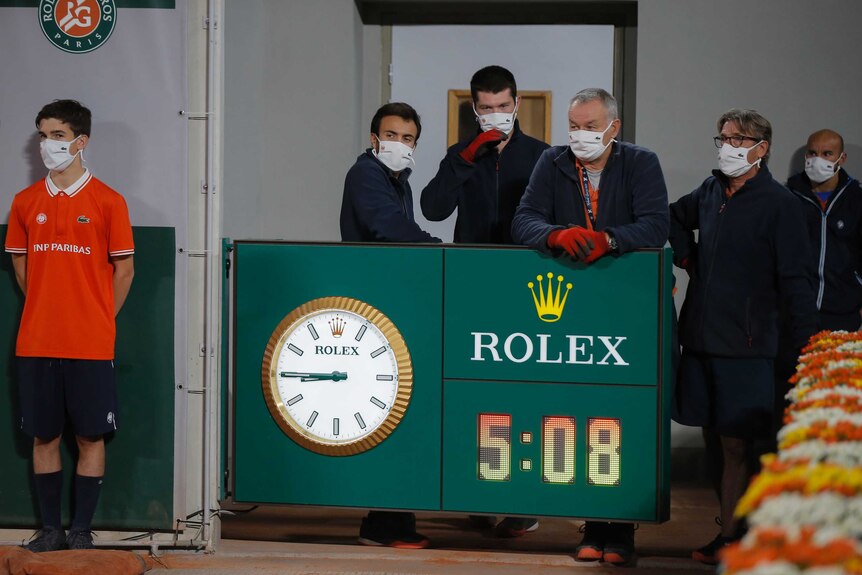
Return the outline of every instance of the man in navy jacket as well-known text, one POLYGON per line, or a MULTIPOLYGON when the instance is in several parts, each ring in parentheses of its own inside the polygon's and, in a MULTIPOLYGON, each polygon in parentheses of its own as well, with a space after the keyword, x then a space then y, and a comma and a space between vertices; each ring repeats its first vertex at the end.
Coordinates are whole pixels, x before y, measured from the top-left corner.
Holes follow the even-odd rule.
POLYGON ((459 142, 450 147, 440 164, 437 174, 422 191, 420 203, 424 217, 432 221, 441 221, 449 217, 457 207, 458 213, 454 233, 455 243, 477 243, 512 244, 511 225, 514 214, 538 158, 549 145, 523 133, 516 117, 521 101, 512 72, 500 66, 487 66, 474 73, 470 83, 472 100, 479 131, 472 139, 459 142))
POLYGON ((692 552, 693 559, 715 565, 719 549, 741 536, 741 526, 733 512, 752 475, 747 463, 755 440, 769 437, 773 410, 774 361, 779 342, 779 311, 782 307, 789 312, 793 346, 798 351, 817 329, 812 260, 800 203, 786 188, 774 180, 767 167, 773 128, 757 111, 733 109, 720 116, 717 125, 720 134, 713 139, 719 149, 718 168, 700 187, 671 205, 671 239, 675 263, 687 271, 690 279, 680 318, 680 338, 683 350, 675 396, 675 420, 682 424, 702 427, 707 441, 719 436, 723 465, 720 489, 721 531, 712 542, 692 552))
POLYGON ((408 181, 411 170, 409 166, 414 163, 412 155, 421 133, 421 123, 417 112, 408 104, 397 102, 384 105, 376 113, 372 120, 370 138, 371 147, 361 154, 346 175, 340 221, 342 241, 365 242, 441 242, 417 226, 414 219, 412 191, 408 181))
MULTIPOLYGON (((343 241, 364 242, 441 242, 423 230, 414 222, 412 193, 407 180, 411 171, 409 167, 413 162, 412 155, 421 132, 420 116, 412 107, 404 103, 389 103, 378 109, 371 122, 370 141, 372 147, 359 157, 346 176, 340 222, 343 241)), ((425 548, 430 544, 428 538, 416 532, 415 514, 404 512, 372 511, 362 520, 359 539, 360 544, 414 549, 425 548)))
MULTIPOLYGON (((585 89, 576 94, 569 107, 569 146, 556 146, 545 151, 538 162, 514 218, 512 233, 514 241, 547 253, 567 254, 576 260, 590 263, 608 254, 617 255, 639 248, 659 248, 667 242, 669 224, 667 191, 659 161, 654 153, 646 149, 614 140, 620 130, 616 99, 603 89, 585 89)), ((628 564, 634 556, 634 529, 632 524, 588 521, 576 555, 579 560, 601 560, 616 564, 628 564)))
POLYGON ((818 130, 808 138, 804 171, 791 177, 786 184, 801 201, 818 273, 817 305, 822 329, 854 331, 860 329, 860 310, 862 306, 862 188, 857 180, 849 175, 843 168, 846 157, 843 138, 833 130, 818 130))

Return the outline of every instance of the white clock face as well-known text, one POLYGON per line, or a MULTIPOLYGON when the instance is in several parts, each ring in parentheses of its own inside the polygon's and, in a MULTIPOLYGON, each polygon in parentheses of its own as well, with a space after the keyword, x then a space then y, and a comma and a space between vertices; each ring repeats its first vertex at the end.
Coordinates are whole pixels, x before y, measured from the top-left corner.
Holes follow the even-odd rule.
POLYGON ((267 344, 261 368, 264 400, 275 422, 285 434, 300 446, 323 455, 342 456, 354 455, 372 448, 388 438, 404 418, 412 394, 413 372, 409 350, 399 330, 389 318, 373 306, 351 297, 331 296, 311 300, 295 308, 276 327, 267 344))
POLYGON ((332 444, 343 444, 359 441, 371 434, 383 424, 396 402, 399 377, 398 361, 389 341, 375 324, 359 314, 344 309, 323 309, 301 317, 284 334, 274 352, 271 373, 282 413, 287 416, 291 427, 315 441, 332 444))

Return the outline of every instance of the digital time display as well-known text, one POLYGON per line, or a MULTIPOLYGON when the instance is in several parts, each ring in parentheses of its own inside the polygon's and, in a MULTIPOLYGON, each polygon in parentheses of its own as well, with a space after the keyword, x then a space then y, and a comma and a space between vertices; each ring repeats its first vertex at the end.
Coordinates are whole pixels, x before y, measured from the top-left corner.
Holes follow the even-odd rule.
MULTIPOLYGON (((577 483, 576 465, 577 455, 577 431, 576 418, 569 416, 543 416, 542 422, 541 457, 542 482, 550 484, 571 485, 577 483)), ((586 456, 586 483, 591 485, 619 487, 621 479, 621 424, 619 419, 587 417, 585 450, 586 456)), ((512 418, 511 414, 479 413, 477 422, 478 454, 478 479, 482 481, 510 481, 512 470, 512 418)), ((518 467, 523 471, 530 471, 532 467, 525 458, 518 467)), ((527 431, 520 431, 521 443, 529 443, 524 439, 533 436, 527 431)))

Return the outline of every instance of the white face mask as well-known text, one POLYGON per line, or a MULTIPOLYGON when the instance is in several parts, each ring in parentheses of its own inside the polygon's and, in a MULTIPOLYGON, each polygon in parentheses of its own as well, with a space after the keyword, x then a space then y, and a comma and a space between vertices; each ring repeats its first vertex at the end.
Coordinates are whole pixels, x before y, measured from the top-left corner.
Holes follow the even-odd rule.
POLYGON ((414 149, 399 141, 383 141, 378 139, 378 150, 372 150, 373 155, 392 171, 397 173, 402 171, 415 163, 413 156, 414 149))
POLYGON ((604 134, 609 130, 613 123, 612 121, 605 130, 601 132, 583 130, 569 131, 570 148, 577 158, 583 161, 592 161, 602 155, 602 154, 614 140, 612 139, 606 144, 602 143, 604 134))
POLYGON ((47 139, 40 140, 40 152, 43 162, 47 169, 57 172, 62 172, 69 167, 77 155, 81 153, 82 148, 74 155, 70 154, 68 150, 71 146, 80 136, 70 141, 63 141, 47 139))
POLYGON ((474 104, 473 110, 482 131, 485 132, 496 129, 508 135, 513 130, 515 119, 517 115, 517 108, 511 113, 504 113, 498 112, 480 115, 476 110, 474 104))
POLYGON ((718 152, 718 164, 720 171, 730 178, 738 177, 748 172, 752 167, 761 165, 761 158, 753 163, 747 163, 748 152, 764 141, 762 140, 748 148, 734 148, 731 144, 727 143, 723 144, 718 152))
POLYGON ((836 162, 841 160, 841 156, 834 162, 830 162, 821 157, 814 156, 805 159, 805 171, 812 183, 819 184, 828 180, 833 177, 840 167, 836 162))

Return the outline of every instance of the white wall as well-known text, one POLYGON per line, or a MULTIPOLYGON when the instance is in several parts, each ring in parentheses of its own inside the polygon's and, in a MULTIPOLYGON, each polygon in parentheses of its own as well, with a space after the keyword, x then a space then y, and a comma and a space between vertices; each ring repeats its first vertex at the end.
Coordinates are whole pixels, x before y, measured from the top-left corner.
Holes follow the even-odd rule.
POLYGON ((862 111, 858 96, 862 87, 862 67, 857 60, 860 52, 859 32, 862 21, 862 2, 851 0, 761 0, 754 2, 746 0, 640 0, 638 29, 637 118, 637 142, 652 149, 660 156, 672 200, 696 188, 715 165, 716 151, 710 139, 717 133, 715 123, 721 113, 732 107, 755 108, 773 124, 774 138, 769 169, 782 181, 790 174, 791 158, 814 130, 829 127, 842 133, 848 145, 847 168, 858 176, 862 174, 862 111))
POLYGON ((279 238, 297 240, 339 240, 339 221, 344 175, 359 153, 360 127, 371 121, 362 117, 363 93, 379 101, 379 83, 368 79, 379 76, 379 54, 376 63, 373 47, 379 45, 379 27, 362 27, 353 0, 290 0, 248 0, 225 3, 224 32, 224 94, 223 235, 234 238, 279 238), (362 63, 367 52, 372 70, 365 74, 362 63))
POLYGON ((613 26, 394 26, 392 30, 392 101, 404 101, 416 108, 422 118, 423 128, 415 158, 417 163, 411 178, 411 185, 416 196, 415 211, 416 220, 422 228, 445 241, 452 241, 455 215, 443 222, 429 222, 422 216, 418 198, 422 189, 434 176, 447 148, 447 93, 449 89, 469 89, 470 78, 478 69, 491 64, 499 64, 512 71, 520 90, 543 90, 552 92, 552 144, 565 144, 567 137, 567 111, 569 99, 581 88, 600 87, 611 91, 613 83, 613 26))

